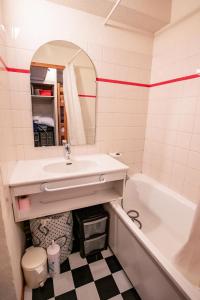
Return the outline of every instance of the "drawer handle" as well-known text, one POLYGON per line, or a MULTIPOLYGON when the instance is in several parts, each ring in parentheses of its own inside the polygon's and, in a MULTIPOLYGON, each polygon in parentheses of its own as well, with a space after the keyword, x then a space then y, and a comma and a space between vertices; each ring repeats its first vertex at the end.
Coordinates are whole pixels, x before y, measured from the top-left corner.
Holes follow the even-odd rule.
POLYGON ((77 188, 93 186, 94 185, 101 184, 106 182, 105 178, 101 177, 100 176, 100 181, 96 182, 94 182, 83 184, 68 186, 61 187, 55 188, 50 188, 46 186, 47 183, 42 184, 40 188, 41 188, 41 191, 50 192, 60 191, 65 190, 77 188))

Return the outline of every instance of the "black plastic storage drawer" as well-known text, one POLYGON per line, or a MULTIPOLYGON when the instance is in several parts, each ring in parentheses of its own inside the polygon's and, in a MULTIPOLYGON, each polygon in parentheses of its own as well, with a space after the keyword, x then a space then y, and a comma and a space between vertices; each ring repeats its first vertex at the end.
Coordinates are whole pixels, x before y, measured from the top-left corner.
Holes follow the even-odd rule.
POLYGON ((98 252, 102 250, 107 248, 108 234, 109 221, 109 217, 108 212, 105 211, 102 205, 98 205, 90 207, 81 209, 74 211, 74 234, 75 238, 79 241, 80 253, 82 257, 84 257, 98 252))
POLYGON ((82 256, 87 256, 91 254, 95 253, 104 249, 107 248, 107 234, 103 234, 103 235, 87 240, 82 241, 83 243, 83 250, 82 256))
POLYGON ((106 216, 104 217, 93 221, 83 222, 83 226, 84 238, 87 239, 91 238, 93 236, 98 234, 102 234, 106 232, 106 227, 108 219, 108 216, 106 216))

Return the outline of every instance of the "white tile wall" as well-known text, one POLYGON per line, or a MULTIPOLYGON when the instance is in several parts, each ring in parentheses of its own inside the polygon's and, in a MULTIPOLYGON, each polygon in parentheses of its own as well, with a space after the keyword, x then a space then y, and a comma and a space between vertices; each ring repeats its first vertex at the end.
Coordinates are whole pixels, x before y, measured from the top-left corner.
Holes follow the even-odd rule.
MULTIPOLYGON (((97 76, 128 81, 138 81, 144 83, 149 83, 151 70, 151 81, 156 82, 194 73, 196 68, 200 68, 200 47, 198 41, 200 28, 199 23, 200 15, 196 15, 189 19, 156 36, 154 46, 152 70, 151 69, 151 54, 153 41, 153 37, 118 30, 102 26, 102 19, 54 4, 48 1, 34 0, 5 0, 4 5, 5 24, 7 32, 6 41, 0 41, 0 52, 9 67, 29 69, 32 56, 39 46, 49 41, 58 39, 71 41, 83 48, 90 56, 96 66, 97 76), (14 30, 19 32, 18 36, 13 36, 14 30)), ((200 196, 200 90, 199 79, 195 79, 163 86, 151 88, 150 95, 147 88, 104 83, 98 83, 97 122, 97 140, 95 146, 74 147, 73 152, 78 153, 109 152, 119 151, 123 153, 122 160, 130 166, 132 172, 140 172, 143 163, 143 171, 186 196, 196 202, 200 196), (147 125, 145 137, 146 118, 147 125), (143 154, 145 138, 145 150, 143 154)), ((34 159, 62 155, 62 149, 55 147, 44 149, 33 149, 30 91, 29 85, 30 81, 28 74, 10 73, 0 72, 0 129, 1 145, 0 149, 1 169, 5 180, 16 159, 34 159)), ((19 252, 21 244, 19 230, 15 225, 9 209, 5 207, 5 212, 10 223, 7 227, 12 229, 7 237, 9 241, 13 240, 18 246, 19 252)), ((16 290, 20 291, 19 261, 20 253, 11 253, 11 261, 14 272, 14 282, 16 290)), ((4 185, 0 184, 1 199, 5 199, 10 196, 3 194, 3 188, 8 192, 4 179, 4 185)), ((13 286, 6 289, 13 293, 5 295, 11 298, 15 298, 13 286)), ((4 274, 8 284, 11 273, 4 274)))
MULTIPOLYGON (((108 29, 101 24, 103 19, 56 5, 48 1, 34 0, 27 1, 21 0, 5 0, 4 5, 4 22, 6 29, 5 42, 0 41, 0 54, 9 67, 29 69, 32 56, 39 46, 51 40, 61 39, 74 42, 86 51, 94 62, 99 77, 108 77, 125 80, 149 81, 152 44, 153 38, 137 34, 124 32, 113 29, 108 29), (14 37, 13 32, 17 30, 19 34, 14 37)), ((74 147, 73 153, 83 153, 123 151, 123 161, 128 163, 135 170, 141 170, 142 153, 144 145, 144 136, 145 116, 147 109, 147 92, 140 88, 120 86, 103 83, 98 83, 97 137, 97 141, 94 146, 74 147)), ((1 145, 0 150, 1 170, 5 179, 12 168, 15 160, 44 158, 62 155, 62 149, 58 147, 50 147, 46 149, 37 149, 33 147, 30 89, 30 75, 11 72, 7 73, 0 72, 0 129, 1 145)), ((14 282, 15 288, 7 285, 5 299, 20 299, 21 286, 20 263, 22 242, 18 226, 15 225, 10 207, 4 206, 6 225, 8 229, 7 238, 10 250, 10 261, 12 265, 13 274, 4 272, 6 282, 14 282)), ((8 191, 7 181, 4 179, 4 186, 0 185, 0 191, 4 190, 8 191)), ((1 199, 9 199, 9 194, 5 197, 1 195, 1 199)), ((3 234, 1 234, 2 241, 3 243, 3 234)))
MULTIPOLYGON (((141 171, 142 158, 145 129, 147 119, 144 165, 144 171, 150 174, 183 194, 185 190, 184 184, 186 176, 181 176, 180 180, 176 183, 177 174, 182 174, 181 170, 187 171, 191 166, 188 161, 192 154, 200 151, 199 135, 200 131, 200 124, 198 116, 200 112, 199 95, 200 97, 199 79, 195 79, 151 88, 149 97, 149 89, 132 86, 98 82, 97 119, 97 137, 95 146, 77 147, 73 149, 74 153, 106 152, 121 151, 123 155, 122 160, 134 170, 141 171), (146 117, 148 107, 148 117, 146 117)), ((124 32, 123 39, 125 43, 121 42, 121 34, 115 30, 105 30, 94 17, 89 18, 95 25, 93 31, 87 32, 87 21, 76 35, 74 31, 74 22, 85 20, 85 15, 78 12, 74 13, 69 9, 47 3, 39 3, 39 1, 31 1, 27 6, 22 0, 18 0, 18 5, 14 14, 10 13, 7 17, 7 23, 15 22, 20 24, 20 36, 14 41, 8 34, 6 56, 7 64, 13 67, 24 68, 29 68, 31 58, 36 49, 44 42, 55 39, 64 39, 73 41, 83 47, 94 62, 98 77, 102 77, 121 80, 148 83, 151 69, 151 52, 152 38, 124 32), (37 26, 40 30, 37 39, 33 39, 36 28, 32 26, 34 15, 29 12, 46 8, 46 15, 38 16, 38 22, 37 26), (63 10, 68 15, 71 26, 67 32, 63 33, 60 20, 64 20, 63 10), (45 21, 47 24, 53 15, 57 23, 47 31, 45 21), (101 40, 95 37, 100 30, 102 36, 101 40), (122 48, 118 49, 119 41, 122 48), (85 40, 82 39, 85 33, 85 40), (23 11, 19 8, 23 6, 23 11)), ((157 35, 155 39, 151 77, 151 82, 156 82, 194 73, 199 66, 200 48, 195 41, 199 33, 198 16, 197 15, 157 35)), ((4 120, 2 127, 12 126, 14 130, 7 142, 10 146, 14 142, 17 159, 27 159, 51 156, 61 155, 61 150, 57 147, 50 149, 34 149, 31 133, 32 124, 31 119, 31 107, 29 87, 29 74, 9 73, 10 95, 8 102, 0 104, 3 110, 4 120)), ((13 4, 13 0, 9 0, 6 7, 9 11, 13 4)))
MULTIPOLYGON (((148 109, 143 166, 143 172, 153 177, 192 200, 197 202, 200 197, 200 113, 200 78, 191 80, 183 81, 151 88, 149 95, 149 105, 148 109)), ((199 19, 200 21, 200 12, 192 17, 161 33, 156 36, 154 43, 153 59, 151 77, 152 82, 171 79, 177 76, 181 76, 195 74, 196 70, 200 65, 200 48, 196 42, 200 32, 199 19)))
MULTIPOLYGON (((3 65, 0 63, 0 232, 1 236, 0 253, 0 273, 4 275, 1 280, 1 297, 6 300, 11 299, 20 299, 22 286, 22 277, 20 264, 22 249, 21 235, 19 227, 14 222, 10 196, 8 185, 8 178, 13 167, 16 156, 16 150, 14 136, 14 131, 12 126, 11 109, 11 104, 9 90, 9 82, 8 73, 3 69, 3 65)), ((6 54, 5 47, 3 47, 4 40, 0 36, 1 52, 0 50, 1 56, 5 61, 6 54)), ((1 17, 0 22, 1 24, 1 17)))
MULTIPOLYGON (((13 0, 7 1, 6 9, 9 10, 9 17, 7 17, 7 22, 20 22, 20 36, 15 41, 8 35, 7 44, 7 64, 11 67, 29 69, 32 56, 39 46, 47 41, 55 39, 64 39, 73 41, 79 45, 82 45, 93 61, 97 72, 97 77, 109 78, 127 81, 149 82, 151 61, 152 38, 136 34, 124 32, 123 34, 124 44, 120 42, 121 50, 118 46, 122 36, 120 32, 112 29, 105 30, 98 18, 90 16, 90 21, 95 22, 97 28, 90 29, 91 33, 91 37, 86 37, 84 43, 80 33, 75 32, 73 28, 75 20, 77 25, 77 20, 82 19, 84 14, 76 12, 58 5, 53 5, 47 2, 42 4, 41 1, 30 1, 28 6, 23 0, 17 0, 18 4, 16 8, 15 14, 10 13, 10 8, 13 0), (41 26, 37 38, 37 43, 34 39, 31 41, 30 36, 34 37, 34 33, 36 29, 32 24, 35 23, 34 10, 43 9, 45 5, 46 14, 37 18, 37 27, 41 26), (52 32, 49 27, 47 35, 47 28, 43 25, 53 17, 55 22, 59 22, 63 19, 62 29, 65 23, 70 32, 64 32, 56 23, 52 32), (101 31, 102 37, 101 42, 96 41, 96 31, 101 31), (69 22, 62 16, 63 11, 71 16, 69 22), (68 22, 72 24, 69 29, 68 22)), ((94 146, 78 147, 74 147, 73 153, 105 152, 122 151, 123 155, 122 160, 131 167, 141 171, 142 157, 144 145, 144 135, 147 109, 148 89, 139 87, 99 82, 97 88, 98 93, 97 102, 97 126, 96 143, 94 146)), ((31 111, 30 88, 30 78, 28 74, 11 73, 9 73, 10 101, 9 122, 12 122, 12 127, 14 130, 14 137, 13 141, 16 146, 16 153, 17 159, 28 159, 60 155, 62 152, 57 146, 50 149, 34 149, 33 146, 31 111)), ((84 32, 87 21, 84 25, 79 28, 84 32)))

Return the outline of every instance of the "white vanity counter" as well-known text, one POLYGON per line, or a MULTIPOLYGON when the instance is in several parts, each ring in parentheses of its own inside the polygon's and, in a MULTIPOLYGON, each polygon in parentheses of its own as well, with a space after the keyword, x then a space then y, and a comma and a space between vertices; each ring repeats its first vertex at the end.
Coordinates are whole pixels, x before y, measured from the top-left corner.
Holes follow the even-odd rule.
POLYGON ((48 182, 58 180, 87 176, 117 172, 124 171, 128 171, 128 166, 114 159, 110 156, 105 154, 92 154, 88 155, 82 155, 72 156, 72 165, 66 166, 66 172, 63 171, 63 169, 59 172, 58 166, 55 171, 50 171, 46 170, 49 166, 63 163, 63 167, 66 164, 64 158, 59 157, 55 158, 42 159, 38 160, 28 160, 18 161, 11 176, 9 183, 10 187, 14 186, 25 185, 32 183, 43 182, 48 182), (73 171, 73 161, 78 162, 86 162, 85 166, 79 168, 77 167, 73 171), (87 162, 89 163, 87 167, 87 162))
POLYGON ((79 208, 108 202, 122 199, 125 180, 127 175, 128 166, 120 162, 105 154, 72 156, 72 164, 66 166, 66 161, 62 158, 53 158, 37 160, 18 161, 10 179, 10 186, 12 197, 13 208, 16 222, 54 214, 79 208), (20 210, 19 205, 20 197, 27 195, 30 200, 30 208, 27 210, 20 210))

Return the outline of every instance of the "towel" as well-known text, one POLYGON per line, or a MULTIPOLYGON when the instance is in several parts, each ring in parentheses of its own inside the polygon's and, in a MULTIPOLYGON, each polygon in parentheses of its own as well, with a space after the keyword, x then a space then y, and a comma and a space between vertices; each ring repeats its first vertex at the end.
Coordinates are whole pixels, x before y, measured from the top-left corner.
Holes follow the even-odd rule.
POLYGON ((54 127, 54 119, 50 117, 34 116, 33 115, 33 119, 34 123, 43 124, 49 126, 54 127))

